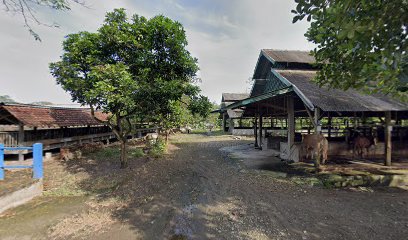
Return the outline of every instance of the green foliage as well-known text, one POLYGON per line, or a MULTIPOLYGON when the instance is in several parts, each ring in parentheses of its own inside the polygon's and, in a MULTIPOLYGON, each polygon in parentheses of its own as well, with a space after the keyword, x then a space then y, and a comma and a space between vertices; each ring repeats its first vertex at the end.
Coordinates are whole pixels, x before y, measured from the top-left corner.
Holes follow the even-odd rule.
MULTIPOLYGON (((190 117, 188 111, 203 115, 207 114, 208 98, 201 96, 197 96, 200 90, 195 84, 198 69, 197 60, 186 50, 187 42, 184 29, 181 24, 161 15, 148 19, 135 15, 128 19, 124 9, 117 9, 106 14, 105 22, 96 33, 82 32, 68 35, 63 43, 64 52, 59 62, 49 64, 51 72, 63 89, 70 93, 73 100, 84 105, 90 105, 91 109, 98 110, 111 114, 108 124, 121 142, 125 144, 127 140, 126 136, 131 130, 131 121, 154 122, 165 129, 169 129, 186 123, 190 117), (189 103, 194 104, 190 109, 189 103)), ((120 161, 124 162, 124 152, 120 161)))
POLYGON ((140 148, 133 148, 129 150, 129 155, 134 158, 139 158, 144 156, 145 155, 142 149, 140 148))
POLYGON ((0 96, 0 102, 9 103, 16 103, 16 101, 12 99, 9 95, 4 95, 0 96))
POLYGON ((158 138, 156 142, 152 145, 152 147, 150 151, 150 155, 155 158, 159 158, 159 157, 163 156, 163 155, 166 151, 167 144, 166 143, 163 139, 159 138, 158 138))
POLYGON ((408 97, 408 59, 407 55, 408 45, 408 0, 391 0, 387 1, 377 0, 336 0, 332 1, 318 0, 295 0, 297 4, 296 10, 291 10, 294 14, 293 23, 305 18, 312 23, 305 36, 318 46, 312 51, 319 65, 323 66, 316 79, 319 84, 342 89, 354 88, 361 89, 371 92, 380 92, 404 98, 408 97))
POLYGON ((93 155, 91 156, 97 159, 95 160, 97 160, 116 159, 120 154, 120 149, 116 147, 109 147, 98 150, 94 153, 90 154, 93 155))
POLYGON ((201 95, 197 97, 193 97, 188 107, 190 111, 194 114, 196 114, 204 118, 206 118, 209 116, 210 112, 210 111, 213 107, 213 105, 209 100, 207 97, 201 95))

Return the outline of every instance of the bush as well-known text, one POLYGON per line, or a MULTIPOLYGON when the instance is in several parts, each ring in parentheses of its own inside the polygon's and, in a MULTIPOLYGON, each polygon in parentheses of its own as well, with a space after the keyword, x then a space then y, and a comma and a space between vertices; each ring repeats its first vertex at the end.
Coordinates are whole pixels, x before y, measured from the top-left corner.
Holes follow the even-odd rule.
POLYGON ((150 153, 152 157, 158 158, 162 156, 165 153, 166 149, 166 142, 162 139, 159 138, 152 146, 150 153))
POLYGON ((133 148, 135 149, 130 149, 130 151, 128 153, 131 157, 136 158, 143 157, 144 155, 144 153, 142 149, 140 148, 133 148))

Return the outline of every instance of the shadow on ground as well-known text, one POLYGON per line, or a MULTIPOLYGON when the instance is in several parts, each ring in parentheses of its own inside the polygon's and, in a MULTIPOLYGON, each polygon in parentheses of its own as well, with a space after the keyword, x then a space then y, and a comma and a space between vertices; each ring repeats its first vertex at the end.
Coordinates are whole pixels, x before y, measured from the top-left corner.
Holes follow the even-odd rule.
POLYGON ((251 143, 247 140, 234 140, 231 136, 215 135, 198 134, 175 135, 171 140, 170 153, 162 158, 153 158, 146 156, 129 159, 129 169, 119 169, 119 157, 97 152, 86 155, 83 159, 58 162, 48 170, 48 182, 46 196, 28 206, 15 210, 0 218, 0 228, 8 227, 0 231, 1 237, 20 238, 83 239, 87 238, 98 239, 404 239, 408 234, 408 193, 386 189, 377 189, 373 192, 361 192, 327 189, 297 183, 262 172, 245 168, 234 158, 229 158, 220 152, 219 148, 251 143), (19 230, 47 216, 54 221, 47 221, 33 232, 19 230), (70 209, 65 209, 60 199, 74 199, 79 202, 66 204, 70 209), (53 208, 46 212, 47 206, 55 206, 60 204, 64 214, 53 208), (24 221, 21 216, 30 214, 24 221))

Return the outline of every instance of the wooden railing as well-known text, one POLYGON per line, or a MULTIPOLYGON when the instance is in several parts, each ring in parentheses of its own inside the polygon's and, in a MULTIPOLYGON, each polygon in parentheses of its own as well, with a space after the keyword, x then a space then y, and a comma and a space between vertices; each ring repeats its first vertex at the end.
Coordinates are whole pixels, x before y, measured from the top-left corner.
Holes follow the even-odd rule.
MULTIPOLYGON (((108 127, 95 127, 93 128, 79 128, 57 129, 47 129, 34 131, 30 130, 24 132, 24 141, 22 142, 19 141, 19 136, 18 132, 0 132, 0 144, 4 144, 5 147, 17 147, 22 144, 23 145, 30 145, 35 143, 40 142, 44 144, 44 149, 51 149, 55 145, 59 143, 65 143, 69 142, 74 144, 83 140, 91 139, 91 141, 96 140, 96 141, 110 139, 115 137, 108 127)), ((158 128, 142 128, 140 129, 135 129, 133 134, 129 135, 129 137, 134 137, 138 138, 143 136, 148 133, 155 132, 158 128)))
POLYGON ((0 132, 0 144, 4 144, 4 146, 9 147, 17 147, 19 143, 18 138, 18 132, 0 132))

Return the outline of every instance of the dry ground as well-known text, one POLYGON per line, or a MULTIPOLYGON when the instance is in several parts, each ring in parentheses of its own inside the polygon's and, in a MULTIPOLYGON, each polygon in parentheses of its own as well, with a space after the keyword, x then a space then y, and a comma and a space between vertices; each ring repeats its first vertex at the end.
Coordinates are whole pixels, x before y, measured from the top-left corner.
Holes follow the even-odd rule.
POLYGON ((284 178, 277 178, 266 172, 240 168, 236 160, 226 158, 220 153, 219 148, 249 142, 242 140, 234 140, 229 136, 209 136, 196 134, 173 136, 169 154, 163 158, 155 159, 147 157, 131 158, 129 170, 118 170, 117 158, 100 154, 93 154, 84 159, 61 162, 57 161, 46 164, 45 197, 38 198, 31 203, 8 212, 0 218, 0 239, 6 239, 371 239, 408 239, 408 192, 392 189, 376 189, 372 192, 327 189, 300 184, 284 178))

